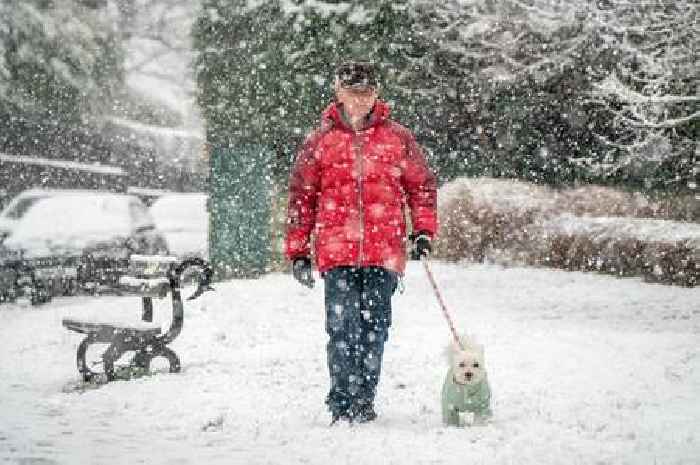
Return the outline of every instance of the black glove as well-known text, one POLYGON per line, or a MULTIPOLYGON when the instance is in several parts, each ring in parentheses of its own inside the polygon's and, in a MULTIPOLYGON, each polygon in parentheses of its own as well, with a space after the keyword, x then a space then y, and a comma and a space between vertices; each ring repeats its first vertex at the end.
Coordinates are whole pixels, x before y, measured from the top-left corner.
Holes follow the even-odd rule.
POLYGON ((315 281, 313 276, 311 260, 307 257, 300 257, 293 260, 292 268, 292 272, 294 277, 298 282, 307 287, 313 288, 315 281))
POLYGON ((420 231, 415 234, 411 234, 409 237, 413 243, 411 250, 410 257, 413 260, 419 260, 424 257, 427 258, 432 251, 431 240, 429 234, 425 231, 420 231))

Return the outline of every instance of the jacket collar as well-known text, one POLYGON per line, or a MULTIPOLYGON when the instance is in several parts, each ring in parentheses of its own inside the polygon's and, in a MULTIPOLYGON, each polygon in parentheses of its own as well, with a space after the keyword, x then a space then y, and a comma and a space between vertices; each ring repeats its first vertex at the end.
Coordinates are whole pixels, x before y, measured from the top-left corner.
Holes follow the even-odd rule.
MULTIPOLYGON (((328 125, 343 128, 349 130, 354 130, 345 117, 341 104, 337 102, 333 102, 322 112, 322 125, 328 125)), ((366 119, 365 123, 361 129, 364 130, 380 124, 388 119, 390 112, 390 107, 384 101, 377 99, 374 106, 366 119)))

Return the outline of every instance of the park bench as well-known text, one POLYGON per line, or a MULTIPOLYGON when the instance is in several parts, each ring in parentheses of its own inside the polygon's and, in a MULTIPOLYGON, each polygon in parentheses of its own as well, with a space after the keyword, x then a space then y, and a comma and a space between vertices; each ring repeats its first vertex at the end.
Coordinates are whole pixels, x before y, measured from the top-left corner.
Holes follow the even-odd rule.
POLYGON ((211 288, 210 283, 212 271, 204 260, 197 258, 186 259, 182 261, 175 257, 132 255, 130 258, 128 272, 119 279, 119 290, 127 295, 141 296, 141 321, 133 324, 107 323, 89 321, 72 318, 64 318, 61 323, 68 329, 85 335, 77 349, 76 360, 79 373, 86 382, 107 382, 116 379, 128 379, 139 374, 149 373, 152 360, 161 356, 168 361, 170 373, 180 372, 180 360, 176 353, 167 346, 181 333, 184 315, 181 288, 184 276, 192 271, 197 271, 197 289, 187 300, 192 300, 211 288), (165 298, 169 292, 171 294, 172 318, 169 329, 163 334, 160 325, 153 323, 153 298, 165 298), (87 360, 88 348, 96 344, 108 345, 97 361, 87 360), (127 367, 116 367, 115 363, 128 352, 135 352, 127 367), (96 365, 102 365, 102 370, 97 369, 96 365))

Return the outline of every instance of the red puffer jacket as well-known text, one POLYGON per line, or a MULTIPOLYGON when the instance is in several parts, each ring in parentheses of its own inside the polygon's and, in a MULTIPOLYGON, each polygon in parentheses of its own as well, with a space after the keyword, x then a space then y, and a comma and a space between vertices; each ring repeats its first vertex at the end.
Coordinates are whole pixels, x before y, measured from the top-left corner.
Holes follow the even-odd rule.
POLYGON ((287 230, 284 250, 289 259, 310 255, 310 238, 313 230, 316 260, 319 271, 323 272, 337 266, 380 266, 400 273, 404 271, 406 260, 405 246, 406 236, 404 208, 407 204, 410 209, 413 231, 426 231, 433 238, 437 229, 436 196, 436 180, 426 163, 423 153, 409 130, 388 119, 389 107, 378 99, 363 129, 355 132, 343 118, 338 104, 331 104, 323 113, 321 128, 309 135, 297 156, 290 179, 287 230))

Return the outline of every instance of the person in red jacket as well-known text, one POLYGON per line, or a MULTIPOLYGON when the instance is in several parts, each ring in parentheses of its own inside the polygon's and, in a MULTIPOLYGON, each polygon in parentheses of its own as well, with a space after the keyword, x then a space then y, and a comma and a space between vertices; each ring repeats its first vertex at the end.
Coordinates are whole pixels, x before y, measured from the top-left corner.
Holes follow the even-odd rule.
POLYGON ((378 82, 374 65, 367 62, 344 62, 336 69, 335 84, 336 99, 323 112, 320 126, 308 136, 297 154, 290 178, 285 254, 292 262, 293 275, 303 286, 314 287, 311 256, 312 238, 316 265, 325 282, 326 329, 329 336, 327 351, 331 387, 326 401, 334 423, 339 420, 365 422, 375 420, 374 400, 381 369, 383 351, 391 320, 391 298, 406 264, 406 236, 405 207, 410 210, 413 244, 412 259, 428 254, 437 229, 436 195, 436 179, 427 164, 422 150, 409 130, 389 118, 389 106, 378 98, 378 82))

